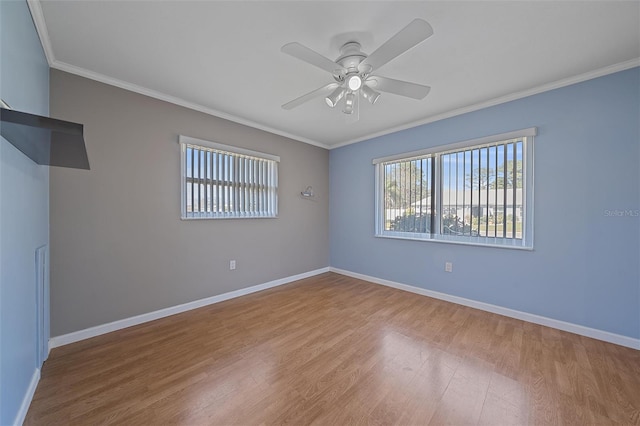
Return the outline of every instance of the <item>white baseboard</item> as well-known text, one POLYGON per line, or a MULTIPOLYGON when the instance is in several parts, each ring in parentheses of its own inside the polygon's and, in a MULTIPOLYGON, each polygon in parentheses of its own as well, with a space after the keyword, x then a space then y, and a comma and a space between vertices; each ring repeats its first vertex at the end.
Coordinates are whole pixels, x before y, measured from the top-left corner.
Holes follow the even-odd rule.
POLYGON ((253 286, 175 306, 170 307, 101 325, 58 336, 52 337, 49 341, 49 347, 50 349, 94 337, 114 331, 140 324, 187 311, 246 295, 323 273, 329 272, 329 267, 326 267, 253 286))
POLYGON ((557 329, 635 349, 640 351, 640 340, 617 334, 587 327, 554 319, 473 300, 412 286, 378 278, 337 268, 330 267, 329 271, 374 283, 446 301, 509 317, 557 329))
POLYGON ((23 424, 40 379, 40 369, 36 368, 33 374, 29 385, 23 399, 19 410, 13 423, 14 426, 18 426, 23 424))

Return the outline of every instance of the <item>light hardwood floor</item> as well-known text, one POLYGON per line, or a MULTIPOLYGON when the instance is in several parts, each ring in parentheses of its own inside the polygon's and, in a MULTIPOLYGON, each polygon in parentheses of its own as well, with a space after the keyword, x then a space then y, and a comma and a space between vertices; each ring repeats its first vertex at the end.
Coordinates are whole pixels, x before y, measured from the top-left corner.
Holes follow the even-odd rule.
POLYGON ((195 425, 308 424, 341 425, 366 423, 415 425, 466 424, 506 425, 535 424, 640 424, 640 351, 634 350, 335 274, 326 274, 54 349, 43 368, 42 376, 26 419, 25 425, 78 424, 182 424, 195 425))

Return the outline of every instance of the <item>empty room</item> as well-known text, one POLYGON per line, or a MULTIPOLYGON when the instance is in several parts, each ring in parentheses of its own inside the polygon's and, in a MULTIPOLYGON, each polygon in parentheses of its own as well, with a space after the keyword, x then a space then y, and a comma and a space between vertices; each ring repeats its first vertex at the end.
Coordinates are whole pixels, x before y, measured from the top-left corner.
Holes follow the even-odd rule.
POLYGON ((162 425, 357 425, 640 425, 640 1, 112 1, 0 0, 0 425, 162 425))

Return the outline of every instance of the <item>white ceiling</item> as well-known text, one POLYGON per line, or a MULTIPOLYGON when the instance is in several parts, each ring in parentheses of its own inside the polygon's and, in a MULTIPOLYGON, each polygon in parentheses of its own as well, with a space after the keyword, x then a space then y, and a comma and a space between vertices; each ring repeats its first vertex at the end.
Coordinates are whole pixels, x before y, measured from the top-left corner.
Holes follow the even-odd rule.
POLYGON ((263 1, 258 2, 182 1, 28 1, 51 66, 312 144, 331 148, 601 75, 640 65, 640 2, 598 1, 429 2, 263 1), (361 101, 360 121, 347 124, 339 108, 329 109, 321 97, 287 112, 280 105, 333 81, 328 73, 280 52, 281 46, 294 40, 334 60, 342 43, 353 40, 361 42, 364 53, 370 53, 415 18, 426 19, 434 29, 433 36, 382 67, 376 74, 431 86, 431 93, 421 101, 384 93, 374 106, 361 101))

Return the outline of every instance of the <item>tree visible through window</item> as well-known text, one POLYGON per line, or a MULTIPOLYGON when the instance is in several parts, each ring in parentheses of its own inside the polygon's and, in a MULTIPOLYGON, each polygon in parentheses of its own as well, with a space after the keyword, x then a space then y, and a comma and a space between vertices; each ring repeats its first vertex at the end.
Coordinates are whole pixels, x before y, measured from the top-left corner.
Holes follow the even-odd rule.
POLYGON ((523 139, 499 143, 495 145, 467 149, 441 155, 442 173, 442 201, 441 232, 445 234, 522 239, 523 199, 523 180, 522 171, 523 139))
POLYGON ((426 233, 432 230, 432 215, 433 207, 431 203, 431 196, 433 192, 433 157, 414 159, 384 164, 384 180, 385 230, 392 231, 426 233))
POLYGON ((377 179, 377 190, 376 235, 401 238, 424 239, 481 244, 532 247, 532 235, 527 236, 527 227, 532 234, 532 223, 526 224, 527 217, 532 217, 532 166, 534 129, 527 129, 516 135, 511 133, 424 151, 375 160, 377 179), (510 138, 500 140, 501 136, 510 138))

